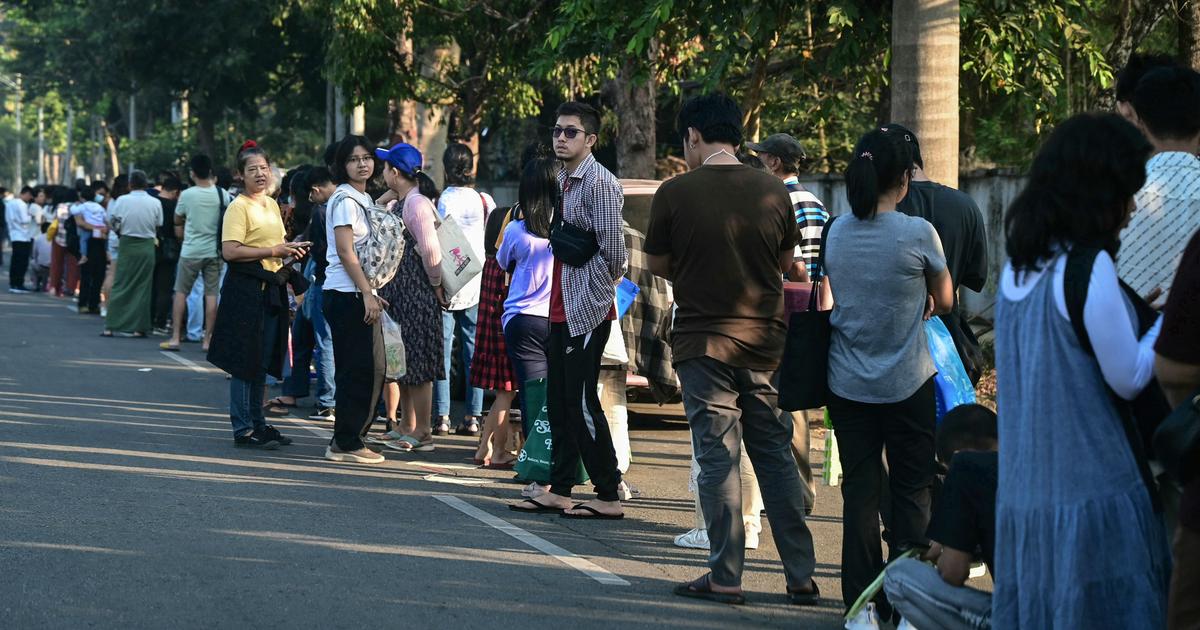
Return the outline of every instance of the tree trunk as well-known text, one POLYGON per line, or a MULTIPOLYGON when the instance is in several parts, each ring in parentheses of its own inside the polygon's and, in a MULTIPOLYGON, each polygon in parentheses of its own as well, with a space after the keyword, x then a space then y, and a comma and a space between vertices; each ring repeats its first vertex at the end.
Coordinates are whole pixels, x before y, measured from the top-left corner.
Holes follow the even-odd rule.
POLYGON ((73 140, 75 120, 75 112, 73 106, 68 105, 68 111, 66 133, 66 151, 64 156, 62 168, 63 168, 62 181, 65 185, 70 185, 73 180, 71 169, 71 165, 73 158, 73 140))
POLYGON ((911 128, 919 140, 928 178, 952 187, 958 186, 959 138, 959 118, 958 95, 960 14, 958 0, 894 0, 892 20, 892 56, 891 82, 892 120, 911 128))
MULTIPOLYGON (((414 101, 395 98, 388 100, 388 140, 389 146, 398 142, 403 142, 416 145, 418 137, 417 106, 414 101)), ((414 63, 414 57, 413 38, 409 36, 412 28, 411 12, 408 17, 405 28, 398 34, 397 39, 396 51, 399 58, 410 67, 398 69, 398 71, 411 72, 411 67, 414 63)))
POLYGON ((616 151, 617 175, 622 178, 654 179, 656 172, 656 102, 655 63, 658 53, 657 40, 651 40, 643 60, 627 59, 622 66, 616 79, 610 82, 606 89, 613 102, 613 109, 617 119, 616 151), (639 70, 647 70, 646 76, 638 77, 639 70))
MULTIPOLYGON (((1117 11, 1117 19, 1112 40, 1105 52, 1106 59, 1115 70, 1119 71, 1126 66, 1137 45, 1152 31, 1158 22, 1166 13, 1169 3, 1158 0, 1120 0, 1120 5, 1117 11)), ((1099 97, 1097 109, 1112 110, 1115 104, 1115 94, 1113 90, 1104 90, 1099 97)))
POLYGON ((1195 70, 1200 71, 1200 0, 1182 0, 1180 4, 1181 18, 1178 23, 1179 50, 1183 61, 1195 70))
POLYGON ((106 178, 109 180, 115 177, 120 172, 119 151, 116 137, 108 126, 106 121, 102 120, 101 123, 102 132, 105 139, 109 154, 110 166, 110 170, 106 178))

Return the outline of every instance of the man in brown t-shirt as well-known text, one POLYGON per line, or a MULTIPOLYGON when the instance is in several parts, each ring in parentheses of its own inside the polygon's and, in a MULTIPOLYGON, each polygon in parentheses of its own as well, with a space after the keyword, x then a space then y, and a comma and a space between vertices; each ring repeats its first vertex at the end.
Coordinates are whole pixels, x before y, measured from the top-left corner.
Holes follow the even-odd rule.
POLYGON ((802 483, 789 447, 792 435, 791 416, 776 413, 777 394, 770 381, 780 362, 786 335, 783 308, 782 273, 791 266, 797 230, 787 189, 777 178, 740 164, 734 154, 742 139, 741 110, 728 96, 715 94, 693 98, 682 107, 678 125, 690 171, 663 184, 655 195, 644 249, 652 272, 672 281, 677 308, 672 337, 672 352, 700 470, 698 486, 710 542, 710 574, 676 588, 676 594, 731 603, 744 603, 740 587, 744 556, 744 535, 738 462, 743 441, 755 468, 773 533, 785 570, 789 599, 796 604, 815 605, 819 594, 812 576, 815 566, 812 536, 805 523, 802 483))

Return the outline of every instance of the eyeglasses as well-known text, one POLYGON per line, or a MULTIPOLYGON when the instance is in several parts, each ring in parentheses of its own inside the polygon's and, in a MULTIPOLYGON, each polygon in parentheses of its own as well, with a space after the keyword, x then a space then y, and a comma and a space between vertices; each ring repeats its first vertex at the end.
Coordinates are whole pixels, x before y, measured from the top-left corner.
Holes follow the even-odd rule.
POLYGON ((565 135, 568 140, 573 140, 580 134, 587 134, 585 130, 572 127, 563 127, 555 126, 552 131, 552 136, 555 138, 565 135))
POLYGON ((369 164, 373 162, 373 157, 368 155, 362 156, 352 156, 346 159, 346 163, 349 164, 353 163, 358 164, 369 164))

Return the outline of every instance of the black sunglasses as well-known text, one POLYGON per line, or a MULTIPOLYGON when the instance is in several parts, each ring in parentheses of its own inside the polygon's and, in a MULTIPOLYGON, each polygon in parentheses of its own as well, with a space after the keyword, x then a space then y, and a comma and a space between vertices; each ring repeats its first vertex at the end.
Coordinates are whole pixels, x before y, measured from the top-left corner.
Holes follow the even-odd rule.
POLYGON ((565 135, 567 139, 572 140, 576 138, 580 134, 584 134, 588 133, 584 130, 572 127, 565 127, 555 126, 552 131, 552 136, 555 138, 565 135))

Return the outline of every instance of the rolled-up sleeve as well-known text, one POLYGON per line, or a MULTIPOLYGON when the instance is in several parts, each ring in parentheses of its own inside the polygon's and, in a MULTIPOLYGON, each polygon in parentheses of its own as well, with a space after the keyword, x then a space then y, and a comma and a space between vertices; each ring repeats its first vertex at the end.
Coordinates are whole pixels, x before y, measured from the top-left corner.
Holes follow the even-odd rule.
POLYGON ((601 180, 594 189, 593 206, 594 210, 593 227, 597 237, 600 251, 606 262, 613 281, 619 280, 626 273, 628 261, 623 229, 623 191, 619 182, 601 180))

